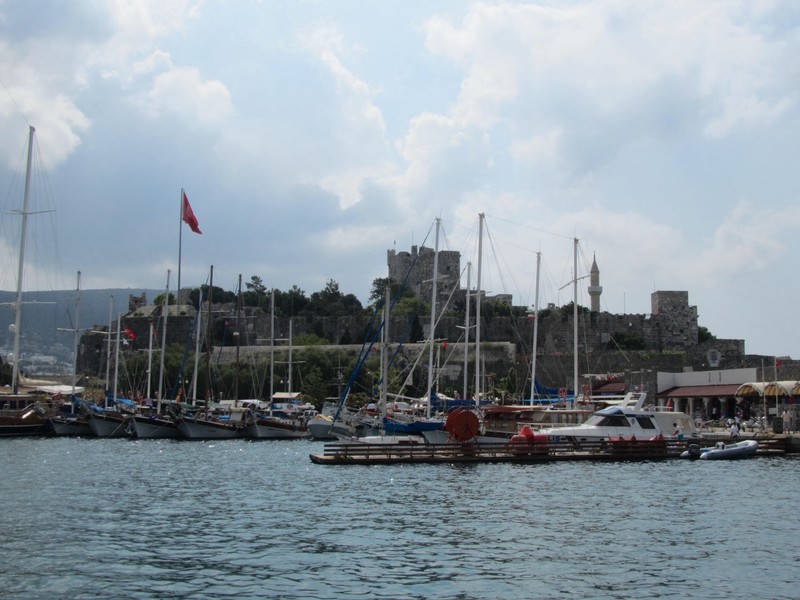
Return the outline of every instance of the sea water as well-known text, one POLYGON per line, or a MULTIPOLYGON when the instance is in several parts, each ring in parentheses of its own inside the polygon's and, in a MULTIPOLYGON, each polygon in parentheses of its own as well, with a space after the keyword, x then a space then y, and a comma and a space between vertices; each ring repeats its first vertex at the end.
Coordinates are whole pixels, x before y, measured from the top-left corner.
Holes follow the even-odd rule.
POLYGON ((320 598, 505 598, 800 598, 797 505, 800 498, 800 457, 755 458, 741 461, 666 461, 662 462, 365 466, 321 466, 310 463, 309 454, 322 451, 321 441, 200 442, 20 438, 0 440, 0 595, 16 598, 320 598))

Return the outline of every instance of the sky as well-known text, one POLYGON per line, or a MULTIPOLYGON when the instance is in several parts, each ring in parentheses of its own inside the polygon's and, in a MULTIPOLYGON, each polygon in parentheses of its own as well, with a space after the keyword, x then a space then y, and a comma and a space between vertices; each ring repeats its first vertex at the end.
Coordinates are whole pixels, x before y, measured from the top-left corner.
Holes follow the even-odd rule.
POLYGON ((515 305, 532 306, 538 281, 539 305, 570 303, 576 260, 579 304, 589 306, 587 274, 594 257, 600 269, 602 311, 649 315, 652 291, 687 290, 701 325, 718 338, 746 340, 746 353, 800 358, 796 232, 800 223, 800 96, 800 3, 774 1, 618 0, 516 2, 319 0, 36 0, 0 0, 0 202, 2 206, 0 289, 15 290, 28 127, 36 128, 23 288, 71 289, 80 270, 82 289, 147 288, 175 290, 179 264, 182 287, 206 284, 213 264, 215 285, 230 290, 258 275, 268 288, 320 291, 332 280, 367 304, 374 279, 387 276, 387 249, 435 248, 437 218, 441 250, 458 250, 487 294, 512 293, 515 305), (180 190, 186 193, 203 234, 193 233, 180 219, 180 190))

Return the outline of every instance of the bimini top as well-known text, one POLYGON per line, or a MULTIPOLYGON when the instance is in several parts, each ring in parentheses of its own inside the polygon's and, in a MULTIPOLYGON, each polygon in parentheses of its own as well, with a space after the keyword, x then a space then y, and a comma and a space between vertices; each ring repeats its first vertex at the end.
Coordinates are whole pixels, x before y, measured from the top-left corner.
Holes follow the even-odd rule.
POLYGON ((789 381, 755 382, 741 384, 734 395, 737 397, 758 396, 756 397, 773 396, 790 396, 800 394, 800 382, 793 380, 787 380, 789 381))

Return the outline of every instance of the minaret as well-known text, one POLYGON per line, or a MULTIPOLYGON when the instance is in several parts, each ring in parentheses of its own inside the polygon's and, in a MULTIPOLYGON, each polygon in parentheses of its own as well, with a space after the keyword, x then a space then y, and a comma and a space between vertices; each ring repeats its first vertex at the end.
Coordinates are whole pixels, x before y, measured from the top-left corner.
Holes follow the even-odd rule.
POLYGON ((600 297, 602 293, 602 286, 599 285, 599 269, 596 262, 596 258, 593 254, 593 262, 590 271, 590 285, 588 289, 588 292, 591 299, 591 312, 600 312, 600 297))

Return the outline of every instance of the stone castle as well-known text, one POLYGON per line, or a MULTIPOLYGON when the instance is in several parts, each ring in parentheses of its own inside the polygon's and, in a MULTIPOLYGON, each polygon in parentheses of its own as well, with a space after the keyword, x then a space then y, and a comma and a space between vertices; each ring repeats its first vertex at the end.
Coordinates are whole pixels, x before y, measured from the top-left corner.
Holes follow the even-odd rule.
MULTIPOLYGON (((687 291, 658 291, 651 293, 651 314, 613 314, 599 310, 602 291, 599 268, 595 259, 590 272, 589 291, 592 306, 578 310, 580 370, 582 374, 635 372, 680 371, 690 369, 756 367, 762 358, 744 356, 744 340, 699 340, 698 310, 690 305, 687 291)), ((524 309, 513 309, 511 296, 503 295, 486 299, 482 316, 482 352, 487 371, 501 377, 513 376, 522 379, 530 361, 534 320, 524 309)), ((575 324, 572 306, 558 307, 551 305, 540 310, 537 345, 537 362, 542 366, 538 372, 544 385, 563 385, 571 381, 575 324)), ((237 338, 253 352, 262 352, 269 346, 270 318, 262 309, 243 308, 240 326, 234 316, 237 307, 223 303, 212 306, 212 332, 215 347, 228 349, 233 328, 240 327, 237 338)), ((307 317, 291 319, 294 337, 312 334, 329 341, 332 347, 362 344, 371 316, 366 312, 344 317, 307 317)), ((411 252, 387 251, 389 277, 401 283, 404 277, 414 295, 430 303, 434 250, 412 247, 411 252)), ((158 330, 161 310, 148 304, 142 296, 130 298, 130 311, 123 319, 123 327, 134 332, 138 341, 132 344, 140 350, 145 349, 151 323, 158 330)), ((452 295, 463 302, 466 291, 460 287, 460 256, 458 252, 439 252, 438 307, 452 295)), ((191 305, 170 306, 168 343, 185 344, 191 335, 196 312, 191 305)), ((427 335, 428 316, 416 316, 418 329, 412 340, 410 317, 393 317, 389 327, 391 342, 410 347, 427 335)), ((451 363, 463 362, 462 338, 464 330, 463 316, 442 316, 435 335, 445 340, 456 354, 451 363)), ((104 359, 104 336, 86 336, 82 343, 89 364, 100 365, 104 359)), ((275 338, 286 338, 289 331, 289 317, 278 315, 275 320, 275 338)), ((454 382, 462 375, 459 363, 447 366, 448 377, 454 382)))
MULTIPOLYGON (((588 292, 591 300, 590 319, 581 325, 586 331, 581 336, 582 343, 595 350, 607 348, 613 343, 615 337, 624 337, 629 346, 634 338, 644 351, 684 350, 698 346, 698 315, 696 307, 689 305, 688 291, 657 291, 651 294, 651 313, 647 315, 616 315, 599 311, 602 291, 599 268, 595 257, 591 265, 588 292)), ((411 252, 387 251, 387 260, 390 279, 399 283, 406 282, 417 298, 430 302, 434 249, 412 246, 411 252)), ((437 303, 446 302, 455 289, 455 297, 463 300, 465 293, 460 287, 460 253, 456 251, 439 251, 437 303)), ((572 338, 572 325, 570 321, 569 332, 555 322, 547 326, 543 347, 570 342, 572 338)), ((483 339, 488 342, 513 339, 511 332, 492 326, 483 339)), ((511 295, 500 295, 489 297, 483 295, 486 302, 512 305, 511 295)), ((744 352, 744 341, 737 340, 732 344, 724 343, 728 350, 735 348, 740 354, 744 352)), ((437 330, 437 335, 450 338, 453 331, 443 322, 443 331, 437 330)), ((544 309, 549 312, 557 308, 552 305, 544 309)), ((566 314, 566 319, 571 320, 571 314, 566 314)), ((503 317, 495 311, 495 317, 503 317)))

